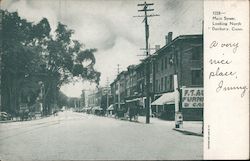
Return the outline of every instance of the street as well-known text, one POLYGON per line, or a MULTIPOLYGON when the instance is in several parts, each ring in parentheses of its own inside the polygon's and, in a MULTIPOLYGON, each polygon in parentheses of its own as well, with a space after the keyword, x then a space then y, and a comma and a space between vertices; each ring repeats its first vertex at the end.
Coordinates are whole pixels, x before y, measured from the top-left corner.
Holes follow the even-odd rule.
POLYGON ((58 116, 53 116, 37 120, 27 121, 21 122, 3 123, 0 126, 0 146, 1 160, 74 160, 99 159, 108 160, 112 159, 127 160, 132 160, 139 159, 144 160, 159 159, 157 160, 168 159, 202 159, 202 144, 203 138, 190 135, 185 135, 176 131, 172 130, 174 126, 174 122, 168 121, 163 121, 152 117, 150 125, 143 122, 136 123, 107 117, 101 117, 92 115, 88 115, 84 113, 77 113, 69 111, 64 112, 60 112, 58 116))

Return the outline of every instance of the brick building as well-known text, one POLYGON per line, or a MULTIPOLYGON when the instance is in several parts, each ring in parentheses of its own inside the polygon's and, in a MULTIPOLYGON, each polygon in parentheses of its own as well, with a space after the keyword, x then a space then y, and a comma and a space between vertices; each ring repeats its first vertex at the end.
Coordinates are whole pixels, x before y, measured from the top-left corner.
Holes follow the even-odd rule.
MULTIPOLYGON (((172 33, 170 32, 166 37, 166 44, 162 48, 158 48, 154 53, 145 59, 140 64, 129 66, 127 70, 120 73, 117 77, 111 84, 111 93, 114 98, 114 105, 120 104, 120 108, 127 108, 131 106, 139 106, 144 114, 145 110, 146 94, 145 86, 146 88, 145 63, 149 61, 150 67, 150 83, 149 87, 150 95, 150 102, 151 112, 164 119, 170 120, 174 120, 175 114, 175 108, 173 95, 174 89, 174 75, 177 75, 177 77, 180 94, 182 94, 182 90, 185 86, 185 92, 187 89, 198 90, 199 93, 203 93, 203 35, 181 35, 172 40, 172 33)), ((185 96, 185 107, 183 107, 182 99, 180 103, 180 110, 183 114, 184 120, 203 120, 203 109, 201 104, 193 108, 190 104, 190 100, 197 100, 195 99, 191 99, 185 96)), ((200 94, 199 102, 203 100, 202 94, 200 94)))
MULTIPOLYGON (((164 95, 170 97, 174 90, 174 83, 173 78, 176 73, 177 76, 179 89, 182 89, 183 87, 190 88, 199 88, 199 89, 203 87, 203 35, 182 35, 172 40, 172 33, 169 33, 166 39, 166 45, 156 52, 153 57, 153 61, 155 69, 154 84, 154 100, 156 100, 160 97, 164 95)), ((170 120, 174 120, 175 106, 174 107, 174 101, 166 104, 158 105, 158 107, 151 106, 153 111, 159 114, 164 118, 170 120)), ((203 108, 182 108, 181 104, 180 109, 181 113, 182 112, 184 120, 202 120, 203 116, 203 108)))

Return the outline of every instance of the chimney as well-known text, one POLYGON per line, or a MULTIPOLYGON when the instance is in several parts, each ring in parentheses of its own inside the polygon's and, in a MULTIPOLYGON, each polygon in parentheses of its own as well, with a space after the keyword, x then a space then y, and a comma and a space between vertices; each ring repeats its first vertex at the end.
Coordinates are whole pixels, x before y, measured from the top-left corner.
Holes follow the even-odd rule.
POLYGON ((160 49, 160 45, 155 45, 155 51, 158 51, 160 49))
POLYGON ((172 32, 168 32, 168 35, 165 36, 166 45, 170 43, 172 40, 172 35, 173 33, 172 32))
POLYGON ((173 33, 171 32, 169 32, 168 35, 168 42, 169 44, 172 40, 172 37, 173 33))
POLYGON ((168 43, 168 35, 165 35, 165 40, 167 46, 168 43))

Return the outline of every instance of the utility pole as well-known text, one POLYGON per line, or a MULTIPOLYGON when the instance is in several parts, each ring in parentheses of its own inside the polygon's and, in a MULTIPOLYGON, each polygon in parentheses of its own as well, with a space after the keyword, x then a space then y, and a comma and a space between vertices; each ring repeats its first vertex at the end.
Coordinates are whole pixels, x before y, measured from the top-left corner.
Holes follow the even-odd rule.
POLYGON ((107 77, 107 79, 106 91, 107 97, 107 107, 106 110, 109 106, 109 81, 107 77))
MULTIPOLYGON (((154 11, 154 9, 150 9, 147 7, 154 5, 153 3, 148 3, 144 2, 143 4, 139 4, 136 6, 141 6, 144 8, 140 10, 137 11, 140 12, 144 12, 144 15, 134 16, 135 17, 144 17, 143 23, 144 21, 145 25, 145 43, 146 55, 148 58, 149 54, 149 45, 148 41, 149 37, 149 32, 148 17, 159 16, 159 15, 154 14, 148 15, 147 12, 152 11, 154 11)), ((145 65, 146 84, 146 123, 149 124, 150 122, 150 61, 148 60, 146 60, 145 65)))
MULTIPOLYGON (((118 108, 120 111, 120 81, 118 79, 118 108)), ((120 70, 119 72, 120 68, 120 65, 118 63, 117 67, 118 65, 118 76, 119 74, 120 70)))
POLYGON ((1 81, 2 77, 1 79, 2 73, 2 61, 1 63, 2 59, 2 27, 3 15, 3 11, 1 9, 1 0, 0 1, 0 38, 1 36, 0 43, 0 113, 2 110, 2 99, 1 101, 2 95, 1 97, 2 88, 1 90, 2 86, 1 84, 2 82, 1 81))

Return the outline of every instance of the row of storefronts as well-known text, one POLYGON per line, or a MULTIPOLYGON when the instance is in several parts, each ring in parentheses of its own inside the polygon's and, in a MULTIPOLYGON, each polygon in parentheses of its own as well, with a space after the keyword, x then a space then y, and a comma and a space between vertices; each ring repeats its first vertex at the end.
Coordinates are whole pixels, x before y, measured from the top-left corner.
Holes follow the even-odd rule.
POLYGON ((128 66, 127 70, 119 73, 114 81, 110 85, 109 103, 107 105, 106 109, 112 106, 113 113, 120 111, 126 112, 132 109, 138 109, 138 113, 145 116, 146 96, 147 96, 146 89, 146 74, 149 73, 149 85, 148 83, 150 99, 150 115, 153 117, 159 117, 168 120, 174 120, 176 111, 176 91, 178 91, 179 97, 179 107, 178 111, 182 113, 184 120, 203 120, 203 35, 181 35, 172 40, 172 31, 165 38, 167 43, 161 48, 157 47, 154 53, 143 60, 142 60, 140 64, 128 66), (146 73, 146 64, 149 66, 149 71, 146 73), (176 85, 174 85, 174 77, 176 77, 176 85), (173 89, 177 84, 178 88, 173 89))

